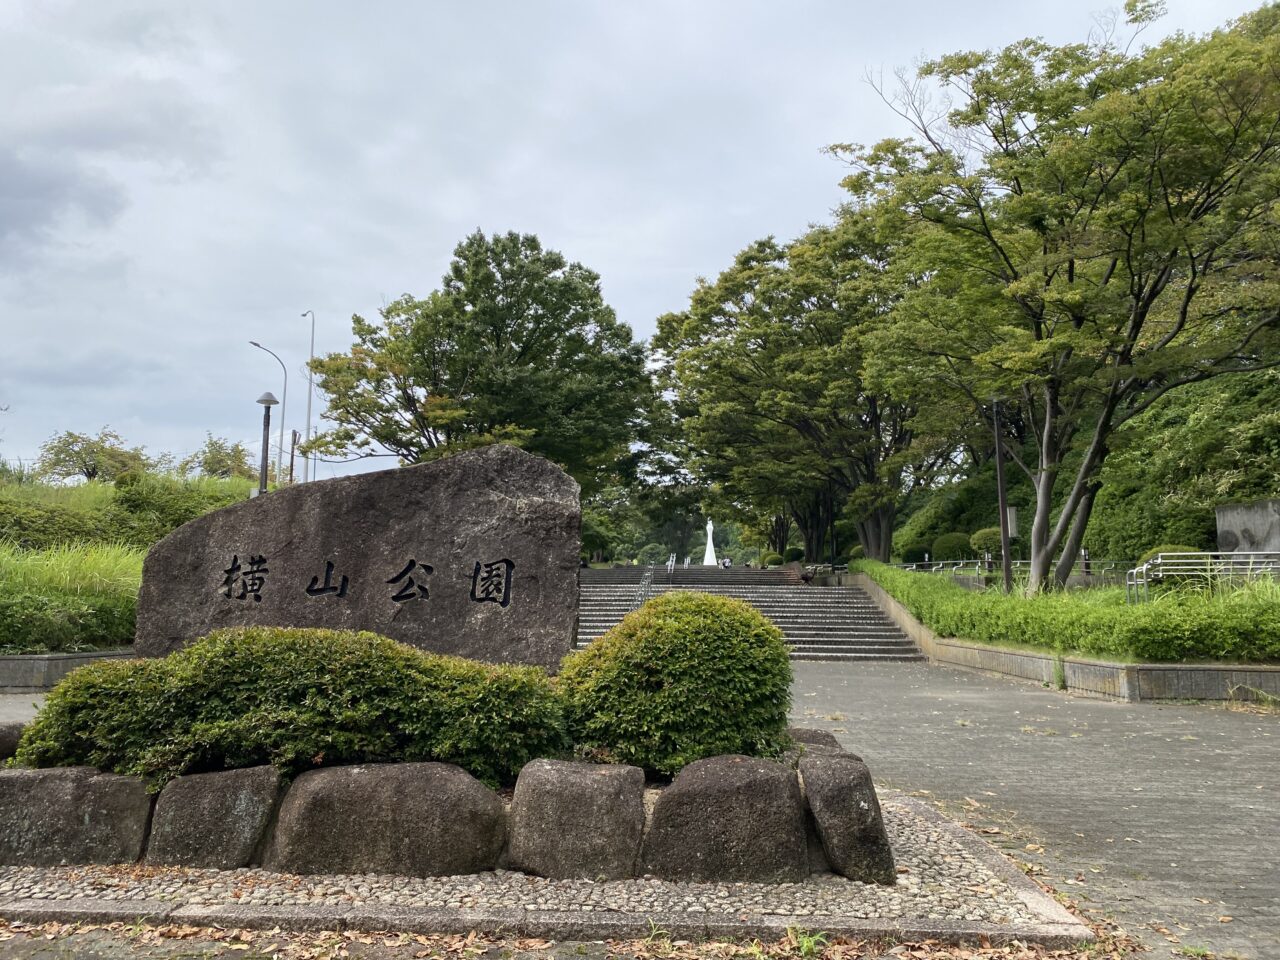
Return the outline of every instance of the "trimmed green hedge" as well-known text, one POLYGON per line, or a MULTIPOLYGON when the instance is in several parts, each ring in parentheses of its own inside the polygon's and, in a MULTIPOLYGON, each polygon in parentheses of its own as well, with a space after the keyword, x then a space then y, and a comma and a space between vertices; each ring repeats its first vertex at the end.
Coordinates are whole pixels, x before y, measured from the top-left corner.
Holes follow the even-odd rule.
POLYGON ((781 566, 784 563, 782 555, 775 552, 770 552, 761 555, 759 563, 763 567, 781 566))
POLYGON ((690 762, 722 753, 774 756, 785 746, 791 675, 788 650, 780 630, 744 601, 694 592, 672 592, 649 601, 584 650, 565 657, 559 680, 571 735, 582 753, 595 758, 638 765, 652 772, 671 775, 690 762))
POLYGON ((1140 604, 1126 605, 1123 589, 1114 588, 1046 594, 1030 598, 993 591, 975 592, 964 589, 945 576, 911 572, 864 560, 855 569, 868 575, 938 635, 1001 645, 1022 644, 1071 653, 1155 662, 1214 660, 1269 662, 1280 660, 1280 586, 1270 581, 1255 582, 1212 594, 1195 591, 1172 591, 1140 604))
POLYGON ((23 735, 15 762, 38 767, 85 765, 142 777, 157 785, 184 773, 238 768, 271 763, 290 775, 315 766, 350 763, 433 760, 457 764, 489 784, 510 783, 527 760, 566 754, 568 747, 561 704, 551 680, 538 668, 494 665, 429 654, 374 634, 308 629, 254 628, 219 631, 163 659, 103 662, 76 670, 50 693, 44 707, 23 735))
POLYGON ((937 537, 932 544, 931 557, 932 561, 951 561, 967 559, 972 556, 969 535, 961 532, 952 532, 937 537))
POLYGON ((131 645, 134 639, 136 599, 130 595, 99 593, 76 593, 48 590, 39 592, 0 593, 0 654, 19 654, 53 652, 67 652, 131 645))

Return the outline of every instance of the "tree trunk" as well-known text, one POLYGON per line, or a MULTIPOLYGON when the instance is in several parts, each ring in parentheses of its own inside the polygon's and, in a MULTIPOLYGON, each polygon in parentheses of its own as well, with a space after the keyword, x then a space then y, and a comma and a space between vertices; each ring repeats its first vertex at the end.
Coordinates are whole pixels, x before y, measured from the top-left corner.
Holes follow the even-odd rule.
POLYGON ((1087 527, 1095 497, 1102 484, 1095 479, 1090 484, 1082 497, 1073 520, 1070 532, 1063 546, 1061 556, 1054 572, 1055 583, 1060 588, 1065 586, 1078 556, 1087 527))
POLYGON ((1036 479, 1035 487, 1036 501, 1030 539, 1030 570, 1027 593, 1032 594, 1039 593, 1048 578, 1051 559, 1049 545, 1049 532, 1052 508, 1052 497, 1057 467, 1042 469, 1036 479))
POLYGON ((865 555, 869 559, 887 562, 891 559, 893 525, 896 514, 896 506, 889 504, 878 508, 865 518, 856 524, 857 534, 865 555))
POLYGON ((769 546, 772 551, 780 555, 784 554, 789 541, 792 525, 791 518, 783 514, 776 514, 771 518, 769 528, 769 546))
POLYGON ((792 516, 804 540, 805 558, 819 563, 826 541, 827 530, 829 523, 828 511, 825 507, 825 496, 818 493, 800 505, 793 504, 791 510, 792 516))

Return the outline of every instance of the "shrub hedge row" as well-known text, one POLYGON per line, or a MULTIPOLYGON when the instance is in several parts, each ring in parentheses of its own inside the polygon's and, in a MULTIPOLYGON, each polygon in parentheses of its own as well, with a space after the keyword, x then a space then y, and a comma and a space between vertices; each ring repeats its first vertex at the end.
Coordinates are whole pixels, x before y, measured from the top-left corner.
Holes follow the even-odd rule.
POLYGON ((431 654, 373 634, 295 628, 248 628, 216 632, 163 659, 102 662, 76 670, 53 690, 21 741, 15 763, 32 766, 86 765, 142 777, 157 786, 181 774, 273 764, 289 775, 323 764, 430 760, 455 763, 490 784, 510 783, 530 758, 578 755, 640 765, 652 773, 671 774, 694 759, 731 752, 774 755, 785 745, 791 669, 780 631, 744 602, 701 594, 678 594, 653 599, 586 650, 567 656, 558 680, 533 667, 494 665, 431 654))
POLYGON ((51 652, 67 652, 131 645, 134 637, 136 600, 133 596, 108 593, 78 593, 45 590, 37 592, 0 593, 0 655, 51 652))
POLYGON ((990 590, 974 593, 952 582, 948 577, 901 570, 864 560, 856 566, 906 607, 923 623, 938 635, 1000 645, 1023 644, 1069 653, 1157 662, 1208 660, 1263 662, 1280 660, 1280 586, 1264 581, 1212 593, 1190 590, 1170 591, 1142 604, 1126 605, 1122 588, 1044 594, 1031 598, 990 590))

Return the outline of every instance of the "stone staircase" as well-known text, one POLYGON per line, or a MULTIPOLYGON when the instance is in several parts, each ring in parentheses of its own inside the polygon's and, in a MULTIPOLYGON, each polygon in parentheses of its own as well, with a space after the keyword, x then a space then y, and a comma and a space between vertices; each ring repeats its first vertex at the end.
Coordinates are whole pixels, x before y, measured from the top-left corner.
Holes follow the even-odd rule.
POLYGON ((796 569, 773 570, 693 566, 674 569, 635 567, 580 571, 579 625, 576 646, 580 649, 615 625, 625 614, 653 596, 670 591, 693 590, 739 598, 751 604, 783 630, 794 660, 831 661, 922 660, 920 652, 859 587, 825 587, 803 584, 796 569))

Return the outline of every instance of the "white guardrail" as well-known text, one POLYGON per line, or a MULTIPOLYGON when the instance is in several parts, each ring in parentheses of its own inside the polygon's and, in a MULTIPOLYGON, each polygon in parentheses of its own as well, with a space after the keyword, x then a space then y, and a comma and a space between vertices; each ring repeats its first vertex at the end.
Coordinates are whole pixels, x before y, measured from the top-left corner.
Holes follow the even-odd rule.
POLYGON ((1126 598, 1129 603, 1150 598, 1150 583, 1167 579, 1212 581, 1222 579, 1245 579, 1269 577, 1280 577, 1280 552, 1207 552, 1161 553, 1126 573, 1126 598))

